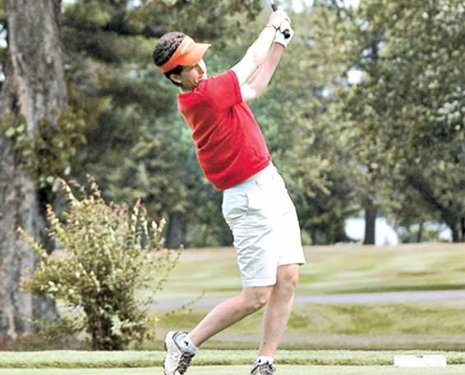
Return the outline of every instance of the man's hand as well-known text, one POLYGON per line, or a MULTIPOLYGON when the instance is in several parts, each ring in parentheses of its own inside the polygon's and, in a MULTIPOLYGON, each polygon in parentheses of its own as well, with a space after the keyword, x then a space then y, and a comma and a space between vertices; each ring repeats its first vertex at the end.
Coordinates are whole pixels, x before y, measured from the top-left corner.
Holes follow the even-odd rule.
POLYGON ((286 22, 290 22, 290 21, 289 17, 286 12, 280 10, 276 10, 278 11, 273 12, 270 16, 267 23, 268 26, 272 26, 276 29, 274 30, 279 30, 280 27, 282 23, 286 22))
POLYGON ((294 35, 294 32, 291 26, 288 21, 283 21, 285 22, 282 22, 279 28, 276 33, 275 37, 274 42, 282 45, 286 48, 292 39, 294 35))

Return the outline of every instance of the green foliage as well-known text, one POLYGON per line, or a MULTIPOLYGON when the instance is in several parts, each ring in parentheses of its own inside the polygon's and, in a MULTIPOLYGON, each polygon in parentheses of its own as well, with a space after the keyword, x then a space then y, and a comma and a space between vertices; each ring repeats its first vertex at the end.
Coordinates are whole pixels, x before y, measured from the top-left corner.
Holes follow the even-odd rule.
POLYGON ((10 114, 1 122, 0 131, 11 140, 17 158, 22 166, 32 171, 37 180, 40 189, 50 189, 56 177, 69 175, 71 170, 71 162, 78 150, 85 142, 84 131, 87 117, 86 110, 90 109, 85 99, 70 87, 69 96, 70 105, 59 114, 56 121, 51 121, 45 118, 41 119, 38 124, 36 134, 32 134, 24 116, 10 114))
POLYGON ((47 209, 50 238, 55 241, 60 251, 56 254, 49 255, 44 248, 32 238, 23 232, 24 237, 36 253, 40 255, 40 264, 30 279, 25 282, 25 288, 33 293, 46 294, 78 315, 83 312, 85 330, 91 337, 92 348, 104 350, 123 349, 133 342, 139 343, 151 335, 154 320, 147 315, 147 304, 153 301, 154 293, 147 290, 150 285, 155 285, 155 293, 161 290, 170 270, 175 266, 179 253, 161 249, 162 241, 163 220, 159 225, 149 220, 144 207, 138 202, 131 211, 125 205, 108 204, 102 199, 100 191, 95 182, 90 180, 88 189, 74 183, 79 195, 74 193, 71 185, 62 180, 58 180, 68 202, 68 209, 63 213, 64 223, 50 205, 47 209))
POLYGON ((61 311, 59 316, 48 319, 33 319, 32 323, 37 327, 38 334, 25 339, 20 343, 20 347, 26 350, 40 350, 46 348, 51 350, 54 349, 59 350, 65 348, 78 348, 87 346, 79 338, 79 334, 85 330, 85 321, 84 316, 79 315, 72 311, 61 311))
POLYGON ((419 224, 415 221, 413 225, 406 220, 404 220, 396 225, 399 236, 402 243, 425 242, 435 242, 437 243, 445 240, 441 240, 440 232, 442 228, 440 226, 429 223, 420 222, 419 224))
POLYGON ((345 155, 345 162, 352 171, 353 188, 356 198, 354 203, 360 207, 377 207, 397 221, 403 218, 419 223, 425 220, 439 220, 447 224, 454 234, 454 240, 461 240, 465 229, 462 223, 465 215, 463 190, 464 130, 463 118, 460 111, 464 104, 463 87, 465 80, 462 65, 464 55, 462 26, 465 13, 462 1, 448 0, 440 2, 376 0, 364 1, 355 9, 348 9, 336 2, 322 0, 316 2, 315 14, 318 22, 312 23, 321 30, 316 34, 315 46, 328 39, 334 46, 326 48, 327 64, 330 70, 342 63, 344 68, 339 74, 339 82, 333 92, 337 104, 329 108, 339 125, 341 146, 350 151, 345 155), (348 82, 346 73, 353 69, 359 70, 362 79, 359 83, 348 82))
POLYGON ((390 6, 384 6, 385 2, 375 9, 370 2, 360 8, 360 15, 368 20, 372 32, 382 36, 372 41, 378 52, 376 61, 362 65, 368 74, 368 79, 357 89, 355 98, 360 104, 354 108, 363 109, 355 114, 355 119, 372 125, 366 129, 366 135, 377 147, 375 161, 384 166, 384 171, 393 177, 393 189, 398 191, 397 199, 408 204, 409 190, 415 191, 423 208, 423 216, 428 212, 430 218, 437 214, 452 230, 456 240, 463 239, 464 228, 459 224, 465 216, 463 188, 464 132, 464 117, 459 114, 465 103, 463 88, 465 77, 462 67, 465 51, 462 41, 464 36, 462 25, 465 19, 465 9, 462 1, 448 0, 441 2, 391 2, 390 6), (376 18, 385 21, 380 25, 376 18))
POLYGON ((16 116, 12 114, 8 114, 2 121, 0 125, 0 130, 6 138, 10 139, 13 145, 14 149, 19 155, 20 160, 27 163, 31 163, 30 161, 33 149, 32 148, 30 140, 28 140, 28 130, 27 121, 23 115, 16 116))

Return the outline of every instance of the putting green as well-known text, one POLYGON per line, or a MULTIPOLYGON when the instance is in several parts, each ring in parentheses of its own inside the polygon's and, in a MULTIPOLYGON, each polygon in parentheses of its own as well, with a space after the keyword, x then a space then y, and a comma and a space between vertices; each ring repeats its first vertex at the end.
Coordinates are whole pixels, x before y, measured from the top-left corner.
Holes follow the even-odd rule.
MULTIPOLYGON (((278 370, 279 375, 372 375, 460 375, 465 374, 465 365, 454 365, 443 368, 417 369, 402 369, 389 366, 303 366, 281 365, 278 370)), ((0 369, 0 375, 107 375, 163 375, 162 368, 137 368, 135 369, 125 368, 123 369, 0 369)), ((215 375, 219 374, 230 375, 244 375, 249 374, 250 366, 193 366, 188 373, 190 375, 215 375)))

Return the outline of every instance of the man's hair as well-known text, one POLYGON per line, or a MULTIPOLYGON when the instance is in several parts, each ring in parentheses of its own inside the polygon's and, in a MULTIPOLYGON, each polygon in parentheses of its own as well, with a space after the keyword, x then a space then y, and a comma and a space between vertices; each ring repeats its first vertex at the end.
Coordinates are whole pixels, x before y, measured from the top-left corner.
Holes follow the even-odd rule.
MULTIPOLYGON (((176 32, 170 32, 165 34, 161 37, 156 45, 152 55, 153 61, 156 66, 159 67, 166 63, 169 60, 183 40, 185 36, 185 33, 174 31, 176 32)), ((178 65, 178 66, 169 71, 164 73, 169 80, 171 74, 181 74, 182 66, 178 65)), ((175 85, 179 85, 177 83, 172 81, 175 85)))

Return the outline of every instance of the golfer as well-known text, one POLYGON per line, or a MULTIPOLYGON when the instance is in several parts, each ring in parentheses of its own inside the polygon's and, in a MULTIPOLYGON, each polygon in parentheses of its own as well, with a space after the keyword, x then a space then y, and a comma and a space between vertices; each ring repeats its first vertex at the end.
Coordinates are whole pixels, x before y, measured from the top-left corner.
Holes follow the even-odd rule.
POLYGON ((215 306, 190 333, 174 331, 168 332, 165 339, 166 353, 164 369, 166 375, 185 374, 197 348, 214 335, 265 306, 261 339, 258 355, 250 374, 274 374, 273 358, 290 316, 299 275, 299 265, 305 263, 297 215, 282 178, 272 163, 270 154, 259 126, 246 102, 258 98, 268 85, 284 51, 294 34, 286 12, 274 11, 255 42, 250 46, 242 59, 228 71, 209 78, 203 57, 210 45, 195 42, 191 37, 179 32, 171 32, 162 36, 155 47, 153 54, 154 64, 181 90, 177 96, 178 108, 191 130, 198 161, 205 176, 216 189, 223 192, 222 213, 232 232, 243 286, 241 293, 215 306))

